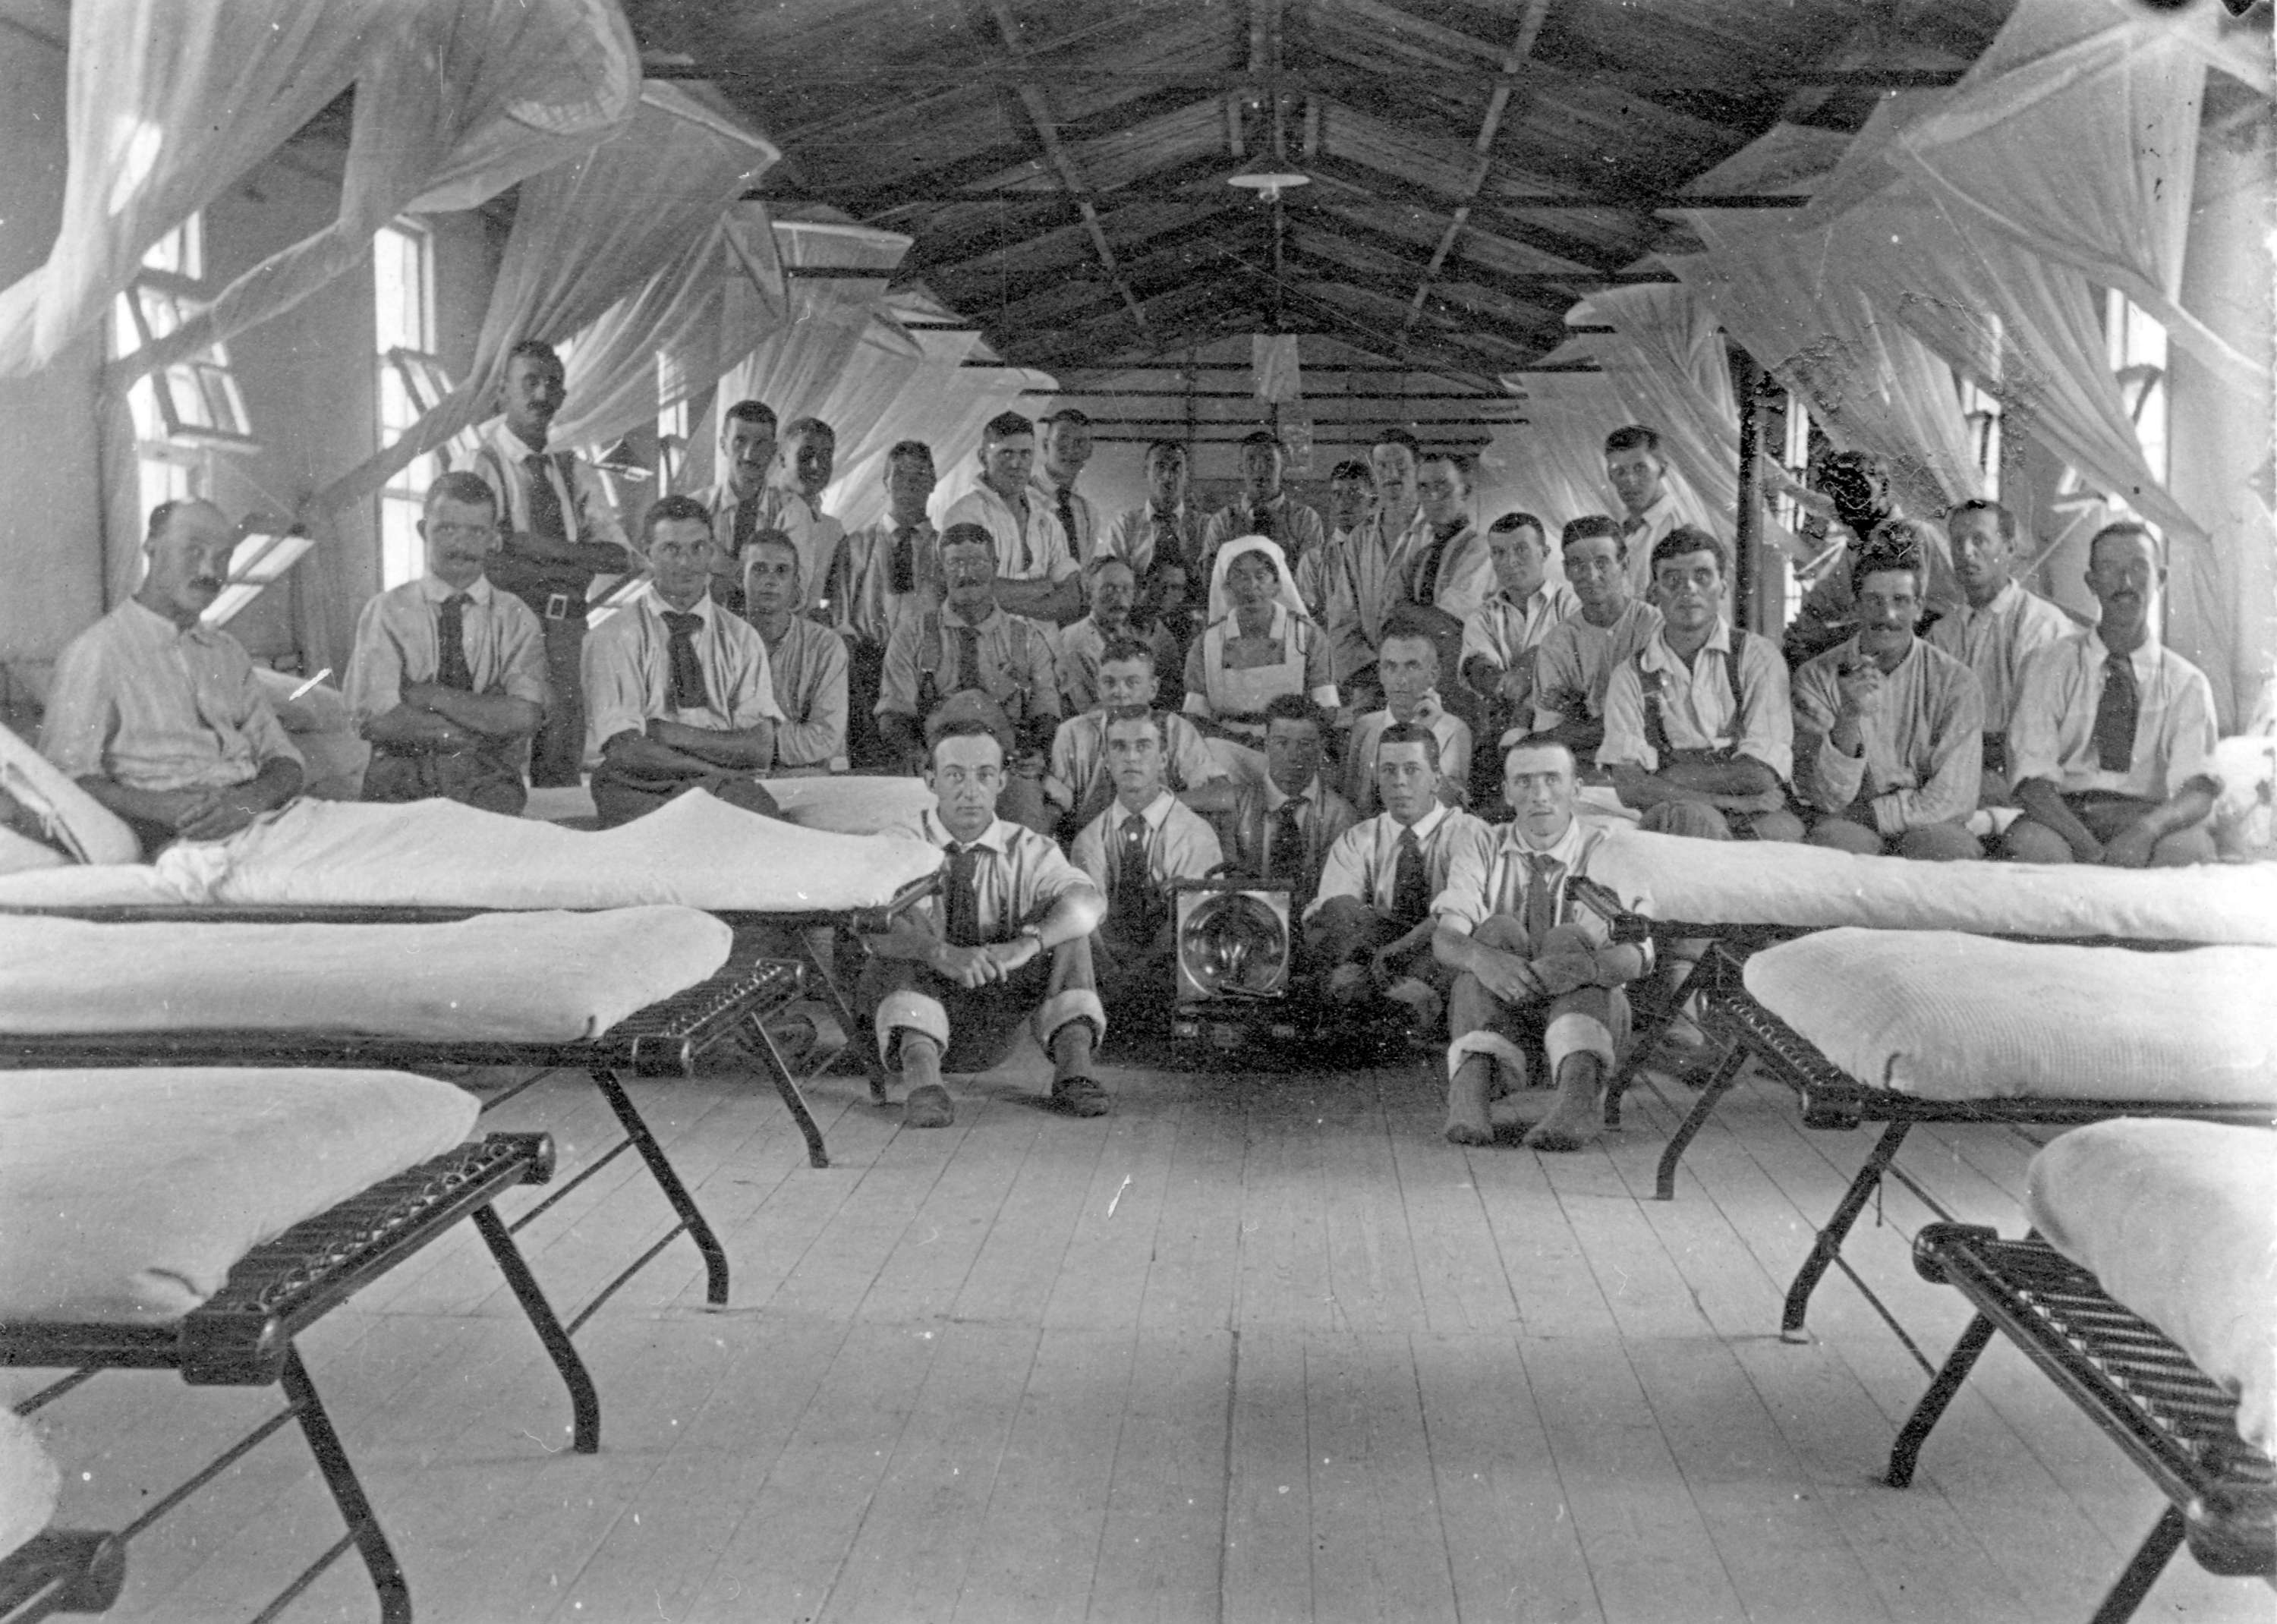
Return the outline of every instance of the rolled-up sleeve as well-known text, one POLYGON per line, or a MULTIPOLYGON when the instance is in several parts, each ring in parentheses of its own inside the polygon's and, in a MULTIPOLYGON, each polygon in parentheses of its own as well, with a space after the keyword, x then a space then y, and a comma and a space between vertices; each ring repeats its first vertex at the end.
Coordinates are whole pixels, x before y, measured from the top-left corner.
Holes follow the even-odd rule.
POLYGON ((1734 696, 1742 722, 1736 739, 1735 754, 1756 760, 1772 770, 1782 782, 1792 780, 1793 768, 1793 717, 1786 666, 1771 638, 1748 636, 1742 650, 1740 672, 1745 693, 1734 696))
POLYGON ((1843 752, 1831 738, 1840 716, 1839 663, 1821 656, 1809 661, 1795 672, 1792 686, 1793 737, 1801 747, 1804 765, 1796 772, 1795 789, 1808 804, 1825 812, 1839 812, 1855 801, 1865 781, 1867 763, 1864 747, 1854 756, 1843 752))
POLYGON ((402 653, 383 611, 385 596, 369 599, 360 615, 343 695, 353 719, 359 728, 399 707, 404 671, 402 653))
POLYGON ((498 687, 506 695, 550 709, 553 702, 547 675, 542 623, 519 599, 500 592, 492 594, 491 609, 498 622, 499 673, 498 687))
POLYGON ((1643 700, 1641 677, 1634 658, 1617 666, 1609 681, 1604 707, 1604 735, 1596 756, 1599 766, 1634 765, 1649 772, 1658 770, 1657 752, 1646 739, 1643 723, 1643 700))
POLYGON ((587 755, 598 755, 608 740, 624 732, 643 732, 651 714, 646 677, 642 668, 640 643, 628 622, 625 633, 596 634, 587 638, 581 660, 581 679, 588 718, 587 755))

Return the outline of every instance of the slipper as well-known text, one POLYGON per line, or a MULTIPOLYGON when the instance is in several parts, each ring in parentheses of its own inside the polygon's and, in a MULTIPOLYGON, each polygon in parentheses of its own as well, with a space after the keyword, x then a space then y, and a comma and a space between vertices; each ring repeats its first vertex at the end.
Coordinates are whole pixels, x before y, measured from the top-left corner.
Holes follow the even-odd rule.
POLYGON ((1088 1076, 1076 1075, 1055 1080, 1052 1086, 1050 1098, 1055 1104, 1070 1114, 1080 1117, 1097 1117, 1108 1114, 1109 1097, 1100 1085, 1088 1076))

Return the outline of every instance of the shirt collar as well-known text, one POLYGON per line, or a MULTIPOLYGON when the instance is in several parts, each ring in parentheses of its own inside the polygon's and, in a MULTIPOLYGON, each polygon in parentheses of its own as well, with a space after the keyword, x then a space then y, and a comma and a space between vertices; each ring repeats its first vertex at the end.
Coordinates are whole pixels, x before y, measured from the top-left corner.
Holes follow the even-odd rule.
POLYGON ((1560 837, 1546 848, 1536 848, 1527 844, 1515 820, 1504 827, 1502 844, 1507 852, 1534 856, 1546 856, 1559 863, 1569 874, 1574 870, 1580 846, 1588 836, 1584 818, 1578 810, 1560 837))
MULTIPOLYGON (((1282 791, 1275 781, 1268 776, 1262 779, 1262 792, 1260 803, 1264 811, 1268 815, 1276 813, 1283 804, 1294 798, 1282 791)), ((1303 798, 1312 808, 1318 808, 1322 801, 1322 781, 1317 773, 1301 793, 1303 798)))
MULTIPOLYGON (((434 575, 423 575, 418 581, 421 595, 430 603, 440 604, 457 594, 458 590, 434 575)), ((480 576, 464 593, 477 604, 487 606, 491 601, 492 588, 487 576, 480 576)))
MULTIPOLYGON (((2129 664, 2139 679, 2146 679, 2155 673, 2159 664, 2160 646, 2154 629, 2128 657, 2129 664)), ((2112 652, 2100 638, 2099 629, 2091 627, 2084 634, 2091 648, 2094 664, 2099 667, 2108 660, 2112 652)))
POLYGON ((691 612, 698 616, 708 631, 714 624, 714 605, 707 589, 690 611, 675 611, 663 599, 652 582, 643 590, 642 602, 659 620, 666 613, 691 612))
MULTIPOLYGON (((1656 630, 1646 649, 1646 656, 1656 664, 1665 667, 1681 668, 1684 663, 1667 642, 1667 627, 1664 620, 1656 630)), ((1727 654, 1732 648, 1730 622, 1719 615, 1716 626, 1699 652, 1705 653, 1727 654)))
MULTIPOLYGON (((969 845, 973 847, 988 849, 1001 855, 1008 854, 1013 826, 1000 817, 994 820, 988 827, 969 845)), ((940 819, 938 805, 925 811, 925 832, 929 844, 947 848, 954 844, 954 839, 940 819)))
MULTIPOLYGON (((1177 801, 1175 797, 1166 787, 1158 791, 1157 796, 1136 815, 1142 818, 1152 831, 1159 831, 1177 801)), ((1124 820, 1133 815, 1124 808, 1118 799, 1110 805, 1111 826, 1118 833, 1124 820)))
POLYGON ((185 631, 169 617, 156 613, 141 603, 138 599, 129 597, 121 607, 134 612, 146 625, 146 629, 152 629, 167 637, 203 642, 214 641, 215 633, 201 620, 185 631))
POLYGON ((535 455, 552 456, 555 448, 549 444, 540 448, 531 448, 510 428, 504 414, 500 414, 491 421, 486 435, 495 448, 514 467, 523 466, 527 458, 535 455))
MULTIPOLYGON (((1440 824, 1445 820, 1450 809, 1443 802, 1436 801, 1430 809, 1412 826, 1419 844, 1428 844, 1440 824)), ((1387 811, 1382 816, 1392 842, 1396 845, 1402 831, 1395 820, 1387 811)))
POLYGON ((979 620, 969 620, 954 605, 944 599, 941 607, 942 620, 945 625, 956 626, 969 626, 977 631, 985 630, 998 619, 1003 612, 1001 606, 992 600, 988 614, 979 620))
POLYGON ((1187 511, 1186 504, 1182 503, 1174 508, 1167 510, 1160 508, 1149 498, 1144 505, 1144 518, 1150 523, 1156 520, 1168 520, 1175 523, 1184 522, 1187 511))

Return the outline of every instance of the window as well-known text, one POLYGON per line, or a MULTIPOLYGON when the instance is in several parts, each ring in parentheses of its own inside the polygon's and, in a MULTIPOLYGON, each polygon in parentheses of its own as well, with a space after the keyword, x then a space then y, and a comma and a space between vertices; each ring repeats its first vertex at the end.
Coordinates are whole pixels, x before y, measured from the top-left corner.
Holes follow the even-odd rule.
POLYGON ((2109 360, 2151 471, 2163 483, 2169 478, 2167 369, 2167 334, 2165 327, 2113 289, 2106 293, 2106 327, 2109 360))
MULTIPOLYGON (((204 445, 253 445, 246 409, 224 345, 218 343, 139 378, 129 391, 138 443, 186 448, 204 445)), ((118 354, 129 355, 172 331, 203 307, 202 217, 194 215, 153 245, 145 255, 141 273, 117 301, 114 313, 114 344, 118 354)))
POLYGON ((1960 380, 1961 406, 1969 431, 1976 465, 1984 477, 1986 497, 1997 501, 2000 494, 2002 444, 2000 405, 1997 398, 1970 381, 1960 380))
MULTIPOLYGON (((431 236, 414 224, 403 222, 379 229, 374 239, 375 337, 377 356, 377 440, 381 449, 394 442, 449 390, 449 381, 436 356, 431 236)), ((383 588, 392 588, 419 577, 424 571, 423 546, 417 529, 424 490, 440 471, 437 457, 432 452, 417 457, 390 481, 378 496, 383 588)))
MULTIPOLYGON (((206 447, 171 435, 157 378, 145 375, 129 387, 127 398, 135 444, 138 478, 136 528, 160 503, 204 495, 209 484, 206 447)), ((156 290, 160 285, 179 292, 194 288, 202 270, 202 220, 194 215, 151 247, 143 258, 144 274, 156 290)), ((142 280, 116 300, 111 338, 114 357, 133 353, 143 343, 146 317, 137 317, 136 302, 145 287, 142 280)), ((179 308, 164 300, 157 301, 162 311, 179 308)))
MULTIPOLYGON (((1780 462, 1797 483, 1806 483, 1809 476, 1812 427, 1804 397, 1791 391, 1786 392, 1780 462)), ((1779 626, 1790 624, 1800 611, 1809 584, 1803 569, 1789 566, 1783 574, 1783 603, 1779 626)), ((1792 493, 1778 496, 1775 508, 1778 522, 1791 534, 1802 537, 1804 522, 1808 515, 1801 502, 1792 493)))

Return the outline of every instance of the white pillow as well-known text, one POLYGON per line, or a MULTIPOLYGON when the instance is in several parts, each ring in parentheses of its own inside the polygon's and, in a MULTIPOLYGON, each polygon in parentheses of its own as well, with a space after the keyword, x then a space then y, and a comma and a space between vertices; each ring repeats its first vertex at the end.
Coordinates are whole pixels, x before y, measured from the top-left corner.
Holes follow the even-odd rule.
POLYGON ((379 1181, 461 1143, 475 1125, 479 1102, 452 1084, 397 1072, 217 1068, 123 1068, 0 1072, 0 1320, 149 1323, 176 1320, 220 1290, 235 1262, 257 1245, 379 1181))
POLYGON ((1941 931, 1886 931, 1845 929, 1817 933, 1752 954, 1742 971, 1747 990, 1858 1082, 1936 1100, 2039 1097, 2259 1104, 2277 1097, 2277 948, 2233 946, 2167 952, 2022 943, 1941 931))
POLYGON ((36 749, 5 727, 0 727, 0 788, 41 816, 50 831, 80 862, 94 864, 135 863, 142 859, 140 841, 131 828, 40 755, 36 749))
POLYGON ((2239 1433, 2266 1453, 2277 1453, 2277 1135, 2265 1129, 2186 1121, 2122 1119, 2064 1133, 2036 1155, 2028 1172, 2025 1209, 2029 1220, 2059 1252, 2094 1274, 2107 1294, 2166 1332, 2205 1374, 2240 1396, 2239 1433))

